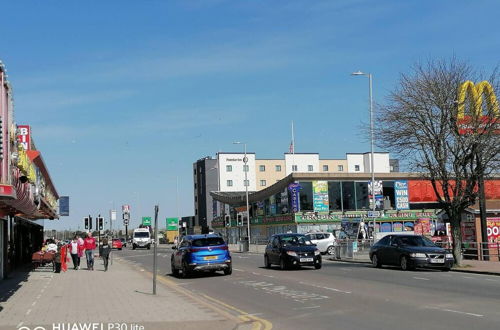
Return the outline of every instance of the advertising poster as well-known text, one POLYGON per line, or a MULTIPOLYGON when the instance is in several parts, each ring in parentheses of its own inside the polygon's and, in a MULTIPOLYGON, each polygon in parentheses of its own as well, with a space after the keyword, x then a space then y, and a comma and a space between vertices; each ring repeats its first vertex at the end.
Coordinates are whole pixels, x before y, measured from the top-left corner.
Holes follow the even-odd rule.
POLYGON ((487 218, 487 233, 489 245, 490 248, 497 248, 499 243, 500 243, 500 217, 496 217, 498 218, 487 218))
POLYGON ((392 224, 389 222, 384 222, 386 223, 382 223, 380 227, 380 232, 392 232, 392 224))
POLYGON ((414 231, 414 223, 412 222, 405 222, 404 225, 404 231, 414 231))
POLYGON ((407 180, 396 180, 394 183, 395 201, 395 205, 397 210, 406 210, 410 209, 409 204, 408 182, 407 180))
POLYGON ((466 219, 463 219, 462 224, 462 238, 464 242, 474 242, 476 237, 476 233, 475 222, 474 216, 467 216, 466 219))
POLYGON ((368 195, 370 203, 370 209, 373 209, 373 194, 375 194, 375 203, 376 209, 382 209, 383 207, 383 198, 384 200, 383 191, 383 182, 380 180, 375 180, 373 185, 372 181, 368 181, 368 187, 369 195, 368 195))
POLYGON ((292 183, 288 185, 288 189, 290 193, 290 200, 289 198, 290 206, 290 210, 295 213, 300 211, 300 187, 299 183, 292 183))
POLYGON ((403 230, 403 224, 400 222, 394 222, 393 225, 393 231, 396 232, 402 232, 403 230))
POLYGON ((312 182, 313 190, 313 199, 314 211, 317 212, 328 212, 329 210, 328 187, 328 182, 326 181, 314 181, 312 182))
POLYGON ((419 219, 415 224, 414 230, 416 235, 432 235, 431 228, 431 223, 430 219, 426 218, 421 218, 423 219, 419 219))
POLYGON ((61 196, 59 200, 59 215, 62 216, 69 216, 69 196, 61 196))

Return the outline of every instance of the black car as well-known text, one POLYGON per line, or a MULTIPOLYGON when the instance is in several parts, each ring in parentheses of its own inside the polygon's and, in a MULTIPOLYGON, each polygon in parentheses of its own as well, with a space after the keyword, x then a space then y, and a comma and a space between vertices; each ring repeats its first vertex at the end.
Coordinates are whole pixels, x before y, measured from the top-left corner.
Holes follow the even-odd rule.
POLYGON ((264 258, 266 268, 270 268, 272 264, 278 264, 282 270, 290 267, 313 266, 317 269, 322 268, 322 261, 320 252, 315 245, 302 234, 291 234, 277 234, 272 236, 266 248, 264 258))
POLYGON ((380 267, 383 265, 395 265, 400 266, 402 270, 411 270, 420 267, 438 268, 447 272, 453 266, 454 260, 453 255, 442 248, 437 246, 430 240, 425 237, 417 235, 387 235, 371 247, 369 254, 372 263, 374 267, 380 267))

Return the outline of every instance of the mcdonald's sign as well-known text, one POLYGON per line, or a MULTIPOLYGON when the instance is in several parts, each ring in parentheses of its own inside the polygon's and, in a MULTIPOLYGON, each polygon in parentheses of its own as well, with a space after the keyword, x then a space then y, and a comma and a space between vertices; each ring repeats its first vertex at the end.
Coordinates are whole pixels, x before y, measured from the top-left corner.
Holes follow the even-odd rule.
POLYGON ((500 134, 500 113, 498 101, 493 88, 488 81, 483 81, 475 85, 472 81, 466 81, 460 85, 458 92, 458 103, 457 122, 459 129, 459 134, 483 133, 485 128, 490 127, 495 134, 500 134), (488 115, 483 115, 483 95, 485 98, 487 103, 488 115), (469 97, 470 115, 465 115, 465 109, 467 96, 469 97))

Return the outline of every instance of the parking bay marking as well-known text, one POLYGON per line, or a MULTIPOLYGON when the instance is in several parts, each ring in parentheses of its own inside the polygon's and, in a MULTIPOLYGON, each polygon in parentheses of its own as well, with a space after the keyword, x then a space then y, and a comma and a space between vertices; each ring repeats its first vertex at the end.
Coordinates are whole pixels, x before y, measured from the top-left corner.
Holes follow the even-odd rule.
POLYGON ((298 302, 303 303, 310 300, 316 300, 329 299, 329 297, 324 295, 297 290, 292 290, 285 286, 263 281, 258 282, 256 281, 239 281, 238 283, 251 287, 257 290, 261 290, 269 294, 274 294, 282 296, 282 297, 291 299, 298 302))
POLYGON ((484 315, 472 313, 460 311, 453 310, 449 309, 434 307, 428 307, 429 309, 433 309, 443 311, 455 313, 472 316, 479 317, 483 317, 484 315))

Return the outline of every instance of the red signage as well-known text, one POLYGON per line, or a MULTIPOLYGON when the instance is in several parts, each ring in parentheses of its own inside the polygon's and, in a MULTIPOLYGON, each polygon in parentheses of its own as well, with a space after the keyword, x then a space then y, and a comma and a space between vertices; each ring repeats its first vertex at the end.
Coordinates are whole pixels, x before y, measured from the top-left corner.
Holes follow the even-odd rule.
POLYGON ((500 217, 496 218, 487 218, 487 233, 489 245, 490 248, 497 248, 500 243, 500 217))
POLYGON ((18 125, 18 134, 17 138, 19 143, 23 146, 24 150, 31 150, 31 144, 30 146, 31 140, 31 130, 29 125, 18 125))

